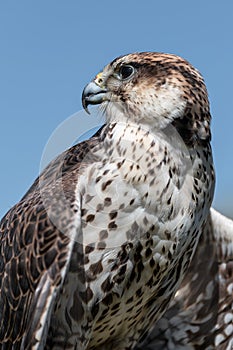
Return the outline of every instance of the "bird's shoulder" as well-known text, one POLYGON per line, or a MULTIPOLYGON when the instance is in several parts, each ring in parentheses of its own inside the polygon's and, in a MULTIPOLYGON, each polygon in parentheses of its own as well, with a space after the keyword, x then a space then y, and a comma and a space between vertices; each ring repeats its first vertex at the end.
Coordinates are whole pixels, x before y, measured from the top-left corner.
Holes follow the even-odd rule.
POLYGON ((45 325, 47 317, 51 311, 55 296, 54 289, 58 290, 64 278, 65 272, 68 265, 72 248, 72 231, 78 224, 75 220, 79 205, 75 202, 75 187, 78 181, 78 171, 85 156, 98 142, 98 133, 90 139, 72 147, 60 155, 48 165, 21 200, 7 212, 0 222, 0 332, 0 342, 11 346, 23 343, 25 349, 35 340, 36 332, 42 334, 40 328, 45 325))

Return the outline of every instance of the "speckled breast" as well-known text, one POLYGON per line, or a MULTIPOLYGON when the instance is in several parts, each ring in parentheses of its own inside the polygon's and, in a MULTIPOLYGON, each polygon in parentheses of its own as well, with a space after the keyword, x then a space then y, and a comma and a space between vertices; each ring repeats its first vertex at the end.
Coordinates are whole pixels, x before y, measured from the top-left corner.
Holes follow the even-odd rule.
POLYGON ((102 159, 85 168, 77 192, 82 204, 82 224, 79 229, 70 267, 64 286, 53 317, 55 326, 51 333, 58 345, 60 339, 64 339, 71 347, 81 349, 120 349, 133 348, 140 338, 145 337, 151 326, 165 311, 176 291, 189 264, 199 238, 199 231, 205 220, 213 198, 214 176, 210 147, 193 149, 186 147, 173 130, 167 130, 157 134, 133 125, 118 125, 114 124, 109 127, 108 132, 103 141, 93 152, 96 161, 100 153, 102 159))

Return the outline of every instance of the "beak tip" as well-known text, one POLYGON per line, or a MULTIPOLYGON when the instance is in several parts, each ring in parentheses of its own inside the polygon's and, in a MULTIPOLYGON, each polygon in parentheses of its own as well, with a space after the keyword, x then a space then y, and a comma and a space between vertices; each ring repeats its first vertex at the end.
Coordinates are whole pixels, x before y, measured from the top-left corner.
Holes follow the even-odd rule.
POLYGON ((85 107, 84 108, 85 112, 89 115, 91 114, 90 111, 89 111, 87 106, 85 107))
POLYGON ((82 103, 83 109, 84 109, 86 113, 90 115, 90 111, 88 109, 88 104, 89 104, 84 93, 82 95, 82 103))

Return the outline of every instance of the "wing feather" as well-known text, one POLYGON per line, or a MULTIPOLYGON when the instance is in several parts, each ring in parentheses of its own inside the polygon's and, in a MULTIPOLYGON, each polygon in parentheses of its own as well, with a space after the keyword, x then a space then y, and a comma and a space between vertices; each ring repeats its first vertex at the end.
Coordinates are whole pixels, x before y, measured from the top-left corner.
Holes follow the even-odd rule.
POLYGON ((233 348, 233 242, 233 221, 220 214, 212 208, 207 222, 203 229, 203 233, 188 272, 169 309, 155 327, 146 341, 143 348, 148 349, 168 349, 183 349, 187 350, 196 349, 209 349, 229 350, 233 348))
POLYGON ((12 208, 1 221, 0 226, 0 339, 1 349, 22 349, 42 349, 49 326, 50 318, 56 297, 62 285, 69 263, 75 236, 80 223, 80 213, 78 200, 75 195, 80 165, 88 152, 98 141, 94 135, 90 140, 82 142, 62 154, 50 163, 19 203, 12 208))

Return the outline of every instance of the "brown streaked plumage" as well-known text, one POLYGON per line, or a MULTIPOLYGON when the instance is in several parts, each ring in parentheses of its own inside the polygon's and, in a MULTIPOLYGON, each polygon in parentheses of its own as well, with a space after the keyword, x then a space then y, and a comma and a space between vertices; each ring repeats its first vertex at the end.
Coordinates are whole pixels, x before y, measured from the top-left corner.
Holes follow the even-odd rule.
POLYGON ((50 164, 19 203, 1 221, 1 247, 3 255, 0 261, 0 311, 2 323, 0 339, 4 349, 113 349, 132 349, 145 338, 152 325, 162 317, 179 287, 194 253, 213 198, 214 176, 210 143, 210 116, 207 92, 201 75, 188 62, 177 56, 157 53, 139 53, 123 56, 113 61, 83 91, 83 105, 86 110, 89 104, 100 104, 106 119, 106 125, 91 139, 73 147, 50 164))
POLYGON ((193 259, 183 282, 165 315, 160 319, 145 342, 140 348, 147 350, 155 349, 158 350, 167 350, 174 349, 187 350, 206 349, 231 350, 233 347, 233 221, 225 217, 216 211, 211 209, 206 225, 205 225, 193 259))

